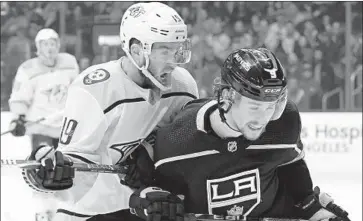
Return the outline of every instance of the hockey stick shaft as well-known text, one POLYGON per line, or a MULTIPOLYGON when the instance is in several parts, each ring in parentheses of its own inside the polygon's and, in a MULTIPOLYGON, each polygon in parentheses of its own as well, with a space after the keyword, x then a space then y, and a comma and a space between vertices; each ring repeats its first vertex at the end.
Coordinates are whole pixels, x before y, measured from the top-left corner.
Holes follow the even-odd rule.
MULTIPOLYGON (((200 214, 189 214, 185 217, 195 217, 196 220, 199 221, 228 221, 232 220, 237 221, 308 221, 304 219, 282 218, 271 218, 265 217, 267 218, 257 217, 248 217, 244 218, 243 216, 224 216, 220 215, 200 214)), ((193 218, 191 219, 192 221, 193 219, 193 218)))
MULTIPOLYGON (((112 173, 116 174, 125 173, 126 171, 126 166, 124 167, 117 165, 109 165, 95 164, 77 163, 73 163, 72 167, 77 171, 84 172, 106 173, 112 173)), ((36 169, 40 168, 41 164, 41 163, 37 161, 25 160, 2 159, 1 159, 1 166, 16 167, 24 169, 36 169)))
MULTIPOLYGON (((186 216, 193 219, 190 220, 203 221, 228 221, 232 220, 237 221, 308 221, 301 219, 277 218, 261 218, 247 217, 246 219, 241 216, 226 216, 203 214, 189 214, 186 216)), ((77 171, 85 172, 106 173, 122 174, 126 172, 127 168, 117 165, 105 165, 95 164, 77 163, 73 163, 72 167, 77 171)), ((1 159, 1 166, 17 167, 24 169, 38 169, 41 165, 41 163, 37 161, 25 160, 1 159)))

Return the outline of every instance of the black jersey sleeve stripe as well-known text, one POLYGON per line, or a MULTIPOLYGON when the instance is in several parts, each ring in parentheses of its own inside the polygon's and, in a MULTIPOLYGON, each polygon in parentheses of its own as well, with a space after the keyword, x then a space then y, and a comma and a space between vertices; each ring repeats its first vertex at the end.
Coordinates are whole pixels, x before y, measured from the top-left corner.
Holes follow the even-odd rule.
POLYGON ((89 164, 96 164, 95 162, 88 160, 88 159, 78 155, 69 153, 65 153, 66 156, 70 156, 71 157, 82 161, 89 164))
POLYGON ((72 216, 83 218, 87 218, 92 217, 92 215, 88 215, 76 213, 68 210, 63 209, 59 209, 55 212, 57 213, 61 213, 66 214, 72 216))
POLYGON ((104 114, 108 113, 110 111, 114 108, 118 106, 119 105, 126 103, 132 103, 145 101, 145 99, 140 97, 139 98, 127 99, 119 100, 115 102, 108 107, 104 110, 104 114))
POLYGON ((194 95, 190 93, 186 92, 170 92, 172 93, 167 93, 162 95, 162 98, 167 98, 175 96, 185 96, 190 97, 194 99, 196 99, 198 98, 194 95))

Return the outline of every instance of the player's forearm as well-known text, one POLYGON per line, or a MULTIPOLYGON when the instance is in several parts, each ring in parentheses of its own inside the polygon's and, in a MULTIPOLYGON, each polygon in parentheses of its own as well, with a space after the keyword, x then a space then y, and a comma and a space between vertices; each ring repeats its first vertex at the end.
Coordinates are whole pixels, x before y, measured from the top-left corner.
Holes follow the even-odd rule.
POLYGON ((313 185, 309 170, 304 160, 302 159, 295 162, 278 168, 278 175, 280 183, 284 185, 292 196, 295 202, 298 203, 305 199, 308 196, 313 193, 313 185))

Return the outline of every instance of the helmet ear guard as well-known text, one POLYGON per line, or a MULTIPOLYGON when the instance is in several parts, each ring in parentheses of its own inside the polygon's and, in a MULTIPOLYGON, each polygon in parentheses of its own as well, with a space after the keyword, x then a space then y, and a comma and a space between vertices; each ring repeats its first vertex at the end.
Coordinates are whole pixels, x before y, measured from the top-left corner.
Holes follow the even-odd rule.
POLYGON ((235 101, 236 92, 231 86, 227 84, 223 84, 220 77, 217 77, 214 81, 213 87, 214 93, 217 98, 219 109, 219 110, 225 112, 223 113, 227 113, 230 109, 232 105, 235 101))

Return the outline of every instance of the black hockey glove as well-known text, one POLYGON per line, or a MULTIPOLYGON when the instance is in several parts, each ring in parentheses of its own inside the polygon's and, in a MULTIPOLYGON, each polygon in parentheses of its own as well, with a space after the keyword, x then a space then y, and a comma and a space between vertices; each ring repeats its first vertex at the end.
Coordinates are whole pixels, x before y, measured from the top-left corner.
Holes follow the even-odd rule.
POLYGON ((334 204, 332 199, 328 194, 324 193, 320 193, 320 191, 319 187, 315 187, 314 189, 314 193, 307 197, 303 201, 303 202, 297 205, 298 209, 299 217, 310 220, 310 218, 314 216, 319 210, 324 209, 325 209, 337 216, 338 217, 332 218, 330 218, 329 221, 351 221, 348 217, 348 213, 340 208, 340 207, 334 204))
POLYGON ((148 153, 145 148, 141 145, 120 165, 127 165, 127 171, 125 172, 125 176, 120 180, 121 184, 126 185, 132 188, 138 189, 142 187, 152 186, 154 182, 154 175, 155 169, 154 164, 148 153))
POLYGON ((329 194, 321 192, 319 187, 315 187, 314 189, 314 193, 319 196, 319 201, 322 206, 329 211, 333 213, 333 214, 337 216, 336 218, 330 219, 330 221, 350 221, 350 219, 348 217, 349 214, 339 206, 335 204, 333 199, 329 194))
POLYGON ((25 115, 19 115, 19 117, 18 118, 11 121, 10 126, 12 128, 14 128, 11 132, 12 135, 17 137, 24 136, 26 131, 25 122, 26 124, 25 115))
POLYGON ((71 167, 73 163, 59 151, 55 151, 53 147, 43 145, 32 151, 30 157, 29 155, 28 160, 36 160, 41 162, 41 167, 35 170, 31 169, 23 169, 22 173, 24 179, 30 187, 36 190, 36 191, 45 192, 64 190, 69 188, 73 186, 73 180, 75 173, 75 169, 71 167))
POLYGON ((184 221, 184 209, 183 200, 177 196, 167 191, 161 189, 157 187, 148 187, 140 189, 131 195, 129 202, 129 205, 132 213, 143 219, 147 221, 184 221))

